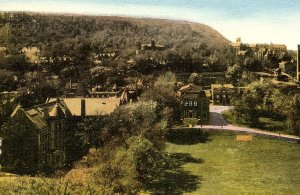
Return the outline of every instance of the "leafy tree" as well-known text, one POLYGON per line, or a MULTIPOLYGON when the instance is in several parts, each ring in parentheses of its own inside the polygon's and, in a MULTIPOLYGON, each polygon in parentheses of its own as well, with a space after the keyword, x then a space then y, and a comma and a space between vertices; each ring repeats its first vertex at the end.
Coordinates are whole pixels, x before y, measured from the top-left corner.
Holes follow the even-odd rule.
POLYGON ((289 130, 292 133, 299 136, 300 134, 300 95, 298 94, 296 94, 292 99, 288 108, 289 108, 287 114, 287 119, 289 130))
POLYGON ((261 101, 260 97, 256 94, 248 93, 244 93, 246 94, 243 94, 242 98, 235 101, 234 103, 235 109, 234 107, 234 112, 237 119, 238 120, 245 120, 243 121, 253 126, 255 126, 258 122, 258 121, 260 114, 260 101, 261 101))
POLYGON ((144 137, 148 139, 153 143, 156 148, 161 149, 164 147, 165 139, 166 127, 164 123, 160 123, 157 116, 157 103, 152 101, 145 102, 141 101, 136 103, 131 104, 120 107, 111 114, 107 120, 106 130, 104 131, 105 137, 110 136, 111 138, 107 140, 102 140, 106 142, 113 138, 119 140, 119 144, 124 144, 125 140, 132 136, 138 135, 144 137))
POLYGON ((16 75, 16 73, 5 69, 0 69, 0 91, 11 91, 16 90, 17 86, 16 75))
POLYGON ((226 73, 226 77, 230 80, 233 85, 236 86, 239 84, 239 81, 242 75, 243 71, 240 65, 236 64, 232 66, 229 66, 226 73))
POLYGON ((100 138, 101 133, 100 135, 101 130, 105 124, 104 117, 99 115, 100 116, 90 117, 84 118, 78 125, 78 136, 80 136, 81 144, 82 142, 82 147, 87 149, 93 147, 98 148, 103 145, 102 141, 100 138))
POLYGON ((158 167, 157 163, 160 162, 161 154, 153 145, 150 141, 141 136, 132 136, 126 140, 126 145, 114 149, 104 150, 109 153, 105 155, 106 157, 100 163, 96 165, 96 170, 92 174, 90 180, 92 187, 97 189, 103 194, 137 194, 141 188, 142 184, 145 180, 153 175, 153 173, 158 171, 157 167, 158 167))
POLYGON ((115 150, 111 151, 109 158, 102 162, 97 165, 95 170, 93 171, 89 180, 91 187, 95 189, 101 194, 113 195, 114 194, 135 194, 139 191, 140 185, 137 179, 138 175, 136 170, 134 156, 129 153, 125 148, 118 148, 115 150))
POLYGON ((154 101, 158 103, 158 117, 166 121, 169 126, 171 124, 178 120, 179 116, 180 116, 179 103, 178 99, 175 96, 175 89, 176 77, 173 73, 169 72, 166 73, 166 74, 159 77, 158 78, 154 84, 154 86, 143 93, 141 97, 141 100, 150 100, 154 101))

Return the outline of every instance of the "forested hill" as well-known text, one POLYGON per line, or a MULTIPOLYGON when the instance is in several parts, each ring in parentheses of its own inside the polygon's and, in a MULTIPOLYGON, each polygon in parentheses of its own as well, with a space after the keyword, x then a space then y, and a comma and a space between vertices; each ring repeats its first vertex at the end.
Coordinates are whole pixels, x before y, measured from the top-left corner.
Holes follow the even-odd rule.
POLYGON ((32 47, 37 46, 41 51, 40 55, 45 56, 62 56, 87 57, 91 52, 98 53, 102 52, 119 51, 120 57, 123 61, 132 58, 138 45, 144 44, 154 40, 157 44, 165 46, 164 51, 148 54, 164 60, 168 62, 168 57, 173 56, 174 59, 181 59, 183 64, 187 63, 191 65, 191 63, 203 64, 212 61, 207 59, 217 51, 222 51, 228 47, 229 43, 221 34, 206 25, 188 22, 180 21, 157 19, 151 19, 120 17, 96 16, 64 15, 48 14, 18 13, 7 13, 5 12, 0 15, 0 46, 4 46, 12 48, 20 49, 26 46, 32 47), (191 61, 185 61, 186 58, 191 61))
POLYGON ((164 45, 170 48, 190 47, 195 48, 202 44, 218 49, 229 42, 224 37, 214 30, 206 25, 180 21, 153 19, 143 19, 119 17, 95 16, 58 15, 47 15, 35 14, 15 13, 12 15, 5 12, 0 19, 0 23, 1 27, 9 23, 12 31, 13 38, 12 43, 32 46, 58 43, 63 40, 66 41, 65 47, 67 48, 74 41, 82 39, 91 43, 94 49, 103 49, 111 47, 124 48, 135 46, 137 42, 145 43, 152 39, 156 40, 156 42, 164 45))

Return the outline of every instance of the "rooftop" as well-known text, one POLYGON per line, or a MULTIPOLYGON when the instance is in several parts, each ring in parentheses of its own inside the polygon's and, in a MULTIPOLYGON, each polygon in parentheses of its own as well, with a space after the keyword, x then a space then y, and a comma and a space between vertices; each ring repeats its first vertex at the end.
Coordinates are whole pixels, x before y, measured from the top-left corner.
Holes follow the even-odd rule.
MULTIPOLYGON (((85 101, 85 112, 86 116, 90 116, 105 115, 111 114, 120 104, 120 98, 114 97, 110 97, 108 98, 62 98, 62 99, 65 103, 70 111, 72 115, 79 116, 81 116, 81 103, 82 99, 86 100, 85 101)), ((53 102, 57 99, 53 98, 49 100, 49 102, 53 102)))
POLYGON ((38 129, 42 129, 48 127, 46 116, 51 116, 55 117, 59 115, 59 114, 63 116, 69 115, 71 114, 68 109, 66 105, 63 101, 57 101, 57 99, 54 99, 54 101, 38 105, 28 108, 23 108, 20 106, 17 107, 12 114, 11 117, 13 117, 20 111, 24 113, 27 117, 38 129))

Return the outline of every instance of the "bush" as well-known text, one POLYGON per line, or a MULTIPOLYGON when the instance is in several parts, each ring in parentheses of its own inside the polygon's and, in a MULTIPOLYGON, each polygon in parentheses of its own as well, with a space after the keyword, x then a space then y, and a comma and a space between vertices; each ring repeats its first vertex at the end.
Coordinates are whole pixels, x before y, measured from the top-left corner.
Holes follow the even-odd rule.
POLYGON ((184 118, 183 121, 183 125, 187 126, 191 125, 196 126, 194 125, 198 125, 198 119, 196 118, 184 118))

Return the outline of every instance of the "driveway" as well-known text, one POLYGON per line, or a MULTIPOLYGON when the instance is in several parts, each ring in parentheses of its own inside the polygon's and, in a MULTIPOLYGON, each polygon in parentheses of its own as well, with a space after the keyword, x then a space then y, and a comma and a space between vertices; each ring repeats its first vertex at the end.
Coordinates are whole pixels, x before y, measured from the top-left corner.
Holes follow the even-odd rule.
POLYGON ((257 129, 245 127, 241 127, 229 124, 226 121, 223 117, 221 113, 228 110, 233 109, 233 107, 231 106, 218 106, 210 105, 210 123, 211 124, 202 126, 198 125, 194 127, 197 128, 209 130, 214 130, 229 131, 246 133, 264 136, 274 138, 286 140, 291 141, 295 141, 300 142, 300 137, 291 135, 282 134, 265 131, 264 131, 257 129))

